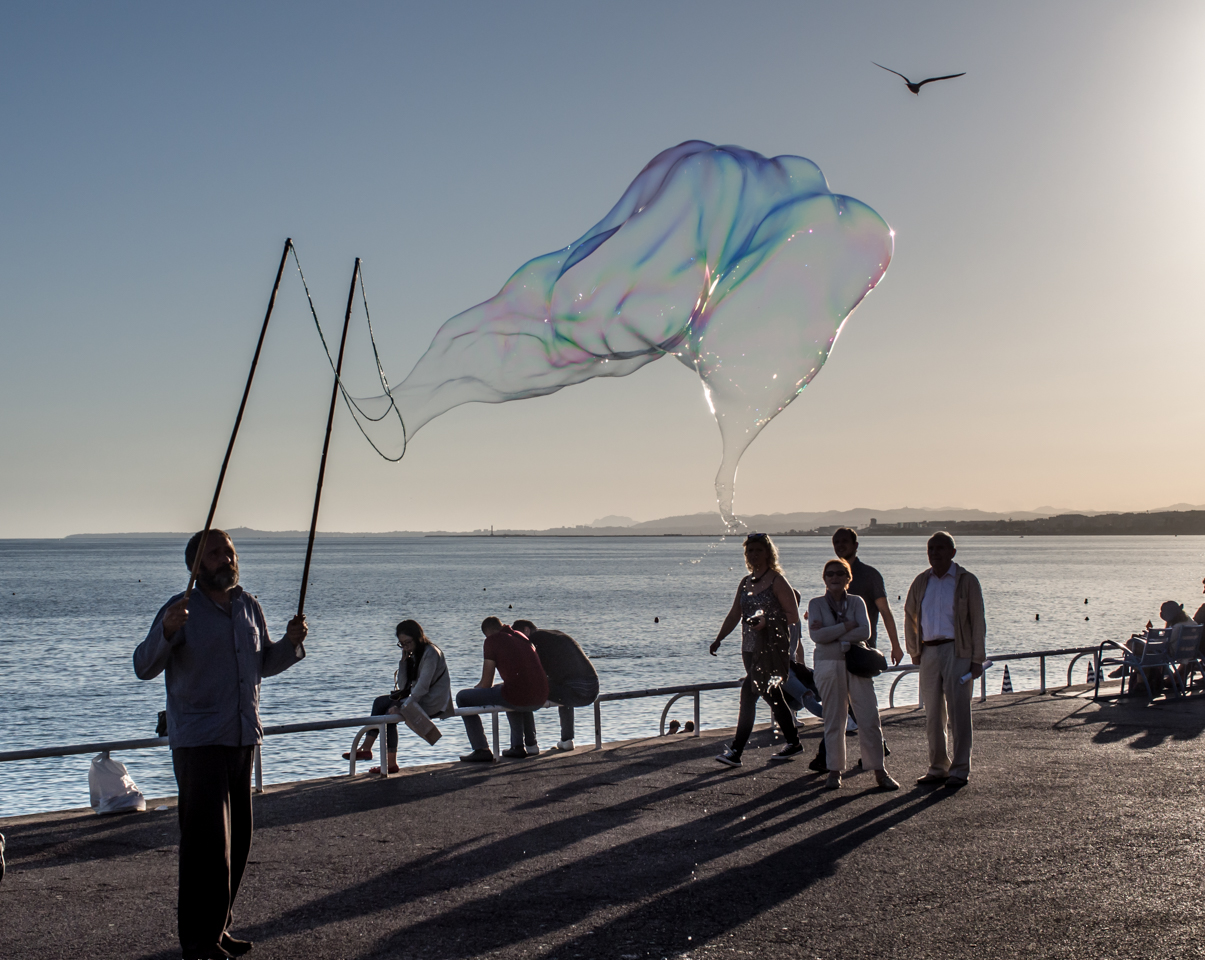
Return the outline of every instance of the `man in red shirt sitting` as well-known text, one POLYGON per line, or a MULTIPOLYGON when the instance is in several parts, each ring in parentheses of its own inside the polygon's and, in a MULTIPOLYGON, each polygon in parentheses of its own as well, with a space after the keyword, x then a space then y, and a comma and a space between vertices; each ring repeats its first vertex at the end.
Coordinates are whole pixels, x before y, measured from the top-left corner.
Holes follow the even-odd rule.
MULTIPOLYGON (((501 622, 498 617, 490 616, 482 622, 481 628, 485 638, 483 652, 484 661, 481 679, 475 687, 462 690, 455 696, 458 707, 499 706, 530 710, 544 705, 548 697, 547 677, 535 648, 527 638, 501 622), (497 686, 493 685, 495 669, 503 682, 497 686)), ((460 757, 463 762, 493 762, 496 758, 491 750, 479 715, 468 715, 463 717, 472 752, 460 757)), ((514 757, 528 756, 524 743, 522 723, 507 713, 511 736, 511 748, 503 755, 514 757)), ((537 747, 531 753, 538 753, 537 747)))

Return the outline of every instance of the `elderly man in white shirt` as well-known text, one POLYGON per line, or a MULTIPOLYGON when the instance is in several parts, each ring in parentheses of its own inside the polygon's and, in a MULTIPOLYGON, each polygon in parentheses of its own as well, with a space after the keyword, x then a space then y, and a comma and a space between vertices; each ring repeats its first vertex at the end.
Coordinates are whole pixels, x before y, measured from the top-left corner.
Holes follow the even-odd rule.
POLYGON ((927 541, 930 566, 912 582, 905 606, 905 642, 913 663, 920 664, 919 684, 925 707, 930 769, 916 781, 922 785, 939 785, 954 789, 967 785, 971 767, 972 738, 971 707, 974 682, 960 683, 960 678, 969 672, 976 680, 982 673, 985 656, 986 623, 981 587, 976 577, 952 561, 957 550, 950 534, 938 531, 927 541))

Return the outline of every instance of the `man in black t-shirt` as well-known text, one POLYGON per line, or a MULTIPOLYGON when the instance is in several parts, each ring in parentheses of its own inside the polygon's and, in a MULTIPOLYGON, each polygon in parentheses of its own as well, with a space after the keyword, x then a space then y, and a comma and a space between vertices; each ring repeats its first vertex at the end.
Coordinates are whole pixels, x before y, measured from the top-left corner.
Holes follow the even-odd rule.
MULTIPOLYGON (((514 629, 526 635, 536 649, 548 679, 550 701, 558 704, 561 727, 561 739, 557 745, 557 750, 572 750, 574 734, 574 707, 591 705, 598 696, 599 682, 595 668, 576 640, 561 631, 538 629, 530 620, 517 620, 513 625, 514 629)), ((532 733, 534 738, 534 716, 528 713, 524 721, 532 723, 532 733)))
POLYGON ((878 570, 862 562, 857 556, 858 540, 856 531, 846 527, 833 532, 832 542, 836 556, 847 561, 851 567, 853 578, 847 591, 861 597, 866 602, 871 628, 870 646, 876 646, 878 621, 881 615, 891 646, 891 663, 898 664, 903 659, 903 651, 899 641, 897 627, 887 599, 883 578, 878 570))
MULTIPOLYGON (((864 563, 857 557, 858 539, 856 531, 847 527, 837 528, 832 537, 832 543, 836 556, 850 563, 853 578, 847 589, 849 593, 859 596, 865 601, 872 631, 867 644, 874 648, 877 644, 877 630, 880 614, 891 645, 891 664, 899 664, 903 657, 903 650, 899 642, 897 627, 887 599, 883 578, 878 570, 864 563)), ((827 770, 825 745, 822 737, 817 757, 809 765, 811 770, 827 770)))

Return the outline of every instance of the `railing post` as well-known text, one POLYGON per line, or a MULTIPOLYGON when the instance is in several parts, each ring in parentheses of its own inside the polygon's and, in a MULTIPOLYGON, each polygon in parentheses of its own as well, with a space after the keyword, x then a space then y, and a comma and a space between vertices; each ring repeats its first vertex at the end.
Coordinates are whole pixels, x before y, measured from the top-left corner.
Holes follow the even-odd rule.
POLYGON ((495 757, 500 756, 499 729, 499 712, 496 708, 492 714, 493 720, 493 749, 495 757))
POLYGON ((1043 654, 1039 659, 1040 661, 1040 692, 1044 694, 1046 693, 1046 658, 1043 654))
POLYGON ((256 744, 254 755, 254 768, 255 784, 254 793, 263 793, 262 760, 262 754, 261 750, 262 744, 256 744))
POLYGON ((986 689, 986 669, 981 673, 980 680, 980 702, 985 702, 987 698, 986 689))
POLYGON ((387 745, 388 724, 383 723, 378 726, 378 732, 379 754, 381 758, 380 769, 380 776, 387 779, 389 775, 389 767, 387 745))
POLYGON ((701 691, 695 689, 694 696, 694 737, 701 737, 701 691))
POLYGON ((601 701, 596 698, 594 705, 595 744, 595 750, 602 750, 601 711, 601 701))

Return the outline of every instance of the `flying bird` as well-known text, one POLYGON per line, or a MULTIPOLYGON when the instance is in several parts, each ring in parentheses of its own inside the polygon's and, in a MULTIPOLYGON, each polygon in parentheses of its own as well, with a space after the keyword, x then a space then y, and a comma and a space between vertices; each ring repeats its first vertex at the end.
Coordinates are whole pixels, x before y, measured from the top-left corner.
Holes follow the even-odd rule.
POLYGON ((873 64, 902 78, 905 82, 909 90, 914 94, 919 95, 920 88, 927 83, 964 76, 966 72, 930 78, 914 83, 901 73, 890 69, 872 61, 873 64))

